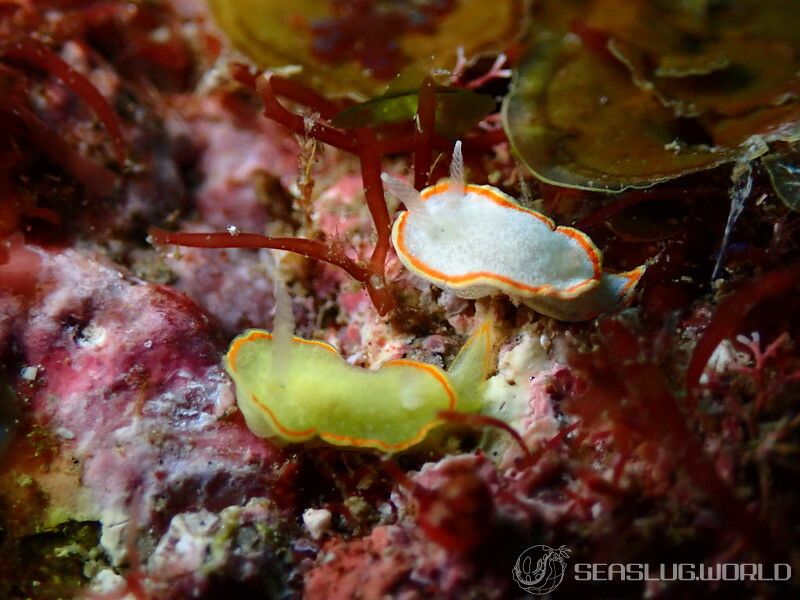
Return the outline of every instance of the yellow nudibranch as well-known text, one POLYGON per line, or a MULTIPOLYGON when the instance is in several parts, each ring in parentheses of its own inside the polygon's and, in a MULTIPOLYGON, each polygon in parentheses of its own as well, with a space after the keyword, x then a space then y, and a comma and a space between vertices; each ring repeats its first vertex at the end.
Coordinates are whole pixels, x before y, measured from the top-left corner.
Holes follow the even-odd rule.
POLYGON ((294 337, 280 338, 262 330, 249 330, 234 340, 225 358, 225 367, 235 382, 237 402, 249 428, 257 435, 285 442, 304 442, 317 438, 334 445, 377 449, 388 453, 401 452, 421 442, 431 430, 441 424, 438 413, 444 409, 475 413, 481 407, 482 388, 493 367, 493 326, 488 319, 473 333, 446 372, 436 366, 411 360, 392 360, 374 371, 351 365, 330 344, 294 337))
POLYGON ((388 190, 404 202, 407 210, 400 213, 393 226, 392 241, 401 262, 415 274, 463 298, 479 298, 500 292, 528 305, 538 312, 563 321, 581 321, 622 307, 630 301, 633 290, 644 272, 645 265, 624 273, 603 273, 601 252, 587 235, 571 227, 558 226, 547 216, 522 206, 509 196, 494 187, 465 184, 460 142, 456 142, 450 178, 418 192, 404 182, 384 174, 382 178, 388 190))

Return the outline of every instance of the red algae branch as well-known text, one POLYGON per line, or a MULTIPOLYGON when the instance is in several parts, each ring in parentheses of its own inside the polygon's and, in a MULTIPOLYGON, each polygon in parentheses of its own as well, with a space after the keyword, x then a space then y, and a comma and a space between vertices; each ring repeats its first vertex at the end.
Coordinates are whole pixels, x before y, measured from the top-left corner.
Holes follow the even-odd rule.
POLYGON ((685 383, 688 396, 692 406, 696 406, 701 377, 714 351, 724 339, 731 337, 742 320, 753 308, 766 299, 780 295, 800 285, 800 266, 791 266, 766 273, 753 282, 749 282, 724 299, 717 308, 704 334, 696 346, 686 371, 685 383))
POLYGON ((608 427, 623 461, 645 444, 654 444, 660 448, 673 470, 681 469, 719 515, 728 528, 751 548, 763 556, 769 556, 772 550, 771 533, 767 523, 762 522, 754 511, 738 498, 734 487, 721 476, 697 435, 692 429, 661 367, 647 358, 648 352, 645 342, 618 320, 607 318, 599 323, 600 348, 591 354, 572 353, 570 361, 587 384, 584 391, 569 400, 567 410, 580 418, 582 428, 608 427))
POLYGON ((121 120, 110 104, 89 79, 74 69, 49 48, 40 42, 33 40, 26 40, 1 51, 4 59, 13 63, 19 62, 36 67, 49 73, 59 79, 88 106, 92 109, 107 131, 111 139, 117 161, 122 165, 125 161, 127 154, 127 148, 122 128, 121 120))
POLYGON ((172 232, 151 226, 148 232, 154 242, 161 244, 171 244, 199 248, 243 248, 254 249, 267 248, 288 251, 304 256, 326 262, 343 269, 356 280, 363 281, 369 277, 369 271, 363 267, 342 254, 333 250, 326 244, 320 241, 285 237, 274 237, 253 233, 232 233, 222 232, 202 233, 172 232))
POLYGON ((426 183, 430 169, 434 139, 435 115, 435 86, 430 78, 425 80, 419 102, 421 129, 411 138, 402 134, 394 145, 388 140, 379 140, 373 130, 361 127, 352 133, 335 128, 320 121, 331 119, 339 110, 337 105, 302 84, 268 73, 257 76, 244 65, 236 64, 231 67, 232 77, 246 87, 256 90, 264 103, 264 115, 297 135, 310 138, 357 156, 360 161, 365 198, 376 232, 377 239, 367 266, 358 264, 324 242, 294 238, 274 238, 253 233, 243 233, 233 236, 223 232, 204 234, 172 233, 156 228, 149 229, 154 242, 209 248, 271 248, 289 251, 332 264, 341 268, 365 286, 373 303, 383 317, 394 310, 396 302, 386 281, 385 265, 391 242, 391 216, 388 211, 381 180, 381 160, 386 153, 401 151, 409 142, 413 145, 415 162, 415 182, 426 183), (303 106, 312 115, 306 116, 289 111, 279 100, 279 96, 303 106))
POLYGON ((423 83, 418 98, 417 119, 414 143, 414 187, 419 191, 428 185, 431 166, 436 105, 435 84, 431 77, 427 77, 423 83))

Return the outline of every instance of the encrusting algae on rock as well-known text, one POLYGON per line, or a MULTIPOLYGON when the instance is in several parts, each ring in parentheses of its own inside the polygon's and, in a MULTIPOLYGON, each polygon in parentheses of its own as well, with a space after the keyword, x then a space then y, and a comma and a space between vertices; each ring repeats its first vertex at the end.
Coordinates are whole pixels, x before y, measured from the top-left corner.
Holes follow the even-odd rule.
POLYGON ((581 321, 624 307, 630 300, 635 287, 645 270, 644 265, 627 272, 618 274, 603 272, 601 252, 587 235, 571 227, 557 226, 548 216, 522 206, 495 187, 465 184, 461 144, 457 141, 451 165, 451 178, 418 192, 403 182, 384 174, 383 180, 389 191, 402 200, 407 209, 398 216, 392 230, 392 241, 402 263, 415 274, 463 298, 479 298, 497 293, 503 293, 541 313, 563 321, 581 321))

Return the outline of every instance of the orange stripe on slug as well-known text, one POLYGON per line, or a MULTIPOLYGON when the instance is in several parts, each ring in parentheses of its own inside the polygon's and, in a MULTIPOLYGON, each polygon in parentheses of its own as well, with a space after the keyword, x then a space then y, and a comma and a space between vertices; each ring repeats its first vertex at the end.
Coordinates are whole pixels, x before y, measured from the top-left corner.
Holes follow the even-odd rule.
POLYGON ((289 438, 295 438, 299 441, 312 437, 317 432, 316 428, 310 428, 306 430, 293 430, 286 427, 280 422, 269 407, 258 399, 255 395, 251 393, 250 397, 253 402, 266 412, 276 429, 289 438))
MULTIPOLYGON (((259 339, 270 339, 274 338, 272 333, 261 331, 252 331, 244 337, 238 337, 232 344, 228 353, 228 359, 232 369, 236 372, 236 359, 240 348, 244 343, 259 339)), ((293 335, 292 341, 310 345, 315 345, 323 348, 337 355, 341 355, 334 347, 327 343, 315 340, 308 340, 293 335)))
POLYGON ((392 443, 377 439, 365 438, 360 438, 320 431, 313 427, 303 431, 293 430, 285 427, 276 417, 271 409, 252 394, 249 395, 255 404, 265 411, 274 427, 287 438, 293 438, 298 442, 304 441, 316 436, 323 440, 336 445, 346 445, 364 448, 378 448, 384 451, 401 451, 420 443, 432 429, 443 423, 442 419, 434 419, 413 437, 402 442, 392 443))
POLYGON ((601 264, 601 258, 598 250, 595 245, 588 236, 579 230, 570 227, 560 226, 553 231, 558 231, 573 239, 585 250, 591 261, 593 266, 593 276, 592 280, 600 278, 602 273, 601 264))
MULTIPOLYGON (((557 227, 552 219, 536 211, 521 206, 511 197, 491 186, 465 185, 465 192, 476 194, 499 206, 527 214, 548 225, 553 232, 561 233, 577 242, 584 251, 592 264, 593 276, 567 288, 560 289, 548 284, 537 286, 528 285, 506 276, 486 271, 471 272, 463 275, 449 275, 430 266, 414 256, 409 250, 405 242, 405 230, 408 212, 401 213, 398 218, 398 230, 396 248, 421 274, 442 284, 458 287, 467 287, 474 284, 480 284, 482 280, 501 282, 524 293, 554 297, 564 299, 579 296, 587 287, 591 286, 602 277, 601 257, 598 249, 587 235, 580 231, 570 227, 561 226, 557 227)), ((434 185, 426 188, 420 192, 421 201, 427 201, 439 194, 448 192, 453 184, 448 180, 444 180, 434 185)))
POLYGON ((449 275, 428 265, 410 253, 405 242, 405 229, 409 211, 404 211, 398 217, 396 243, 396 250, 404 256, 418 272, 437 283, 454 287, 466 287, 470 285, 479 284, 484 280, 492 282, 500 282, 524 293, 535 294, 560 298, 568 298, 580 295, 586 288, 596 283, 601 275, 601 263, 599 253, 592 242, 585 235, 578 231, 570 228, 557 228, 556 231, 565 231, 565 234, 574 239, 586 250, 592 264, 593 276, 567 288, 559 289, 550 284, 535 286, 524 284, 509 277, 486 271, 480 271, 472 272, 461 275, 449 275))
MULTIPOLYGON (((627 296, 633 288, 636 286, 646 270, 646 265, 642 265, 628 272, 617 274, 625 277, 628 280, 621 290, 621 295, 627 296)), ((630 298, 627 298, 626 303, 630 303, 630 298)))
MULTIPOLYGON (((379 439, 356 437, 320 430, 316 427, 300 430, 289 428, 281 422, 271 408, 251 392, 247 394, 255 407, 267 417, 273 428, 284 439, 294 442, 303 442, 315 436, 329 443, 364 448, 374 448, 387 452, 398 452, 411 447, 421 442, 431 430, 443 423, 442 419, 434 418, 422 426, 411 438, 398 442, 389 442, 379 439)), ((381 368, 404 367, 417 369, 433 377, 444 391, 447 399, 447 410, 454 410, 457 404, 457 395, 444 373, 432 365, 405 359, 400 359, 386 362, 381 368)), ((237 365, 238 356, 243 344, 261 339, 273 340, 273 333, 254 330, 234 340, 227 355, 229 368, 233 374, 238 374, 237 365)), ((313 346, 319 346, 341 358, 340 354, 329 344, 320 341, 304 339, 294 336, 292 342, 313 346)))
POLYGON ((417 435, 410 439, 402 442, 392 443, 365 438, 355 438, 347 436, 322 432, 318 434, 321 439, 337 445, 350 445, 356 447, 377 447, 384 451, 391 451, 395 452, 404 450, 413 446, 421 442, 433 428, 443 423, 442 419, 435 419, 421 429, 417 435))
POLYGON ((392 366, 407 366, 426 371, 436 379, 443 387, 448 397, 448 404, 451 410, 455 407, 457 398, 454 390, 444 376, 442 372, 437 369, 432 365, 406 359, 396 359, 385 362, 382 368, 392 366))
MULTIPOLYGON (((487 186, 471 185, 465 185, 465 191, 479 195, 498 205, 528 214, 547 224, 552 229, 556 228, 554 221, 545 215, 536 211, 521 206, 512 198, 498 189, 487 186)), ((435 185, 427 188, 420 192, 421 200, 426 201, 438 194, 448 192, 452 184, 447 179, 435 185)))

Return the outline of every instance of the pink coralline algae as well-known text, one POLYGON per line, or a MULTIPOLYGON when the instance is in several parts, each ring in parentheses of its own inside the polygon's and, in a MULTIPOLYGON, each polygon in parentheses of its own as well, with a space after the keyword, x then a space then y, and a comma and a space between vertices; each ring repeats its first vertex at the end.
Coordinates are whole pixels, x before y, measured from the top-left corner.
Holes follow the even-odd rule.
POLYGON ((269 209, 275 210, 274 184, 288 188, 297 179, 298 144, 278 126, 257 114, 241 101, 219 95, 211 95, 198 99, 187 99, 181 115, 186 122, 182 124, 175 118, 174 130, 187 136, 199 150, 198 174, 203 180, 193 197, 203 222, 212 227, 224 229, 231 225, 247 230, 256 231, 263 230, 270 219, 269 209))
MULTIPOLYGON (((187 298, 169 289, 136 280, 99 259, 71 250, 53 252, 38 250, 42 263, 38 285, 40 294, 25 307, 8 292, 0 292, 0 318, 3 348, 16 347, 15 361, 24 366, 34 366, 34 377, 19 378, 15 387, 26 402, 31 421, 53 431, 60 453, 73 456, 79 464, 79 483, 87 495, 83 514, 102 523, 102 544, 114 564, 130 559, 131 540, 142 539, 135 547, 147 548, 172 528, 177 514, 201 511, 216 513, 229 507, 243 507, 249 500, 266 497, 283 458, 280 452, 252 435, 235 413, 233 394, 219 364, 220 346, 207 317, 187 298)), ((204 586, 208 572, 194 571, 194 585, 204 586)))
POLYGON ((507 590, 508 582, 501 578, 481 573, 480 565, 452 554, 432 543, 420 534, 420 530, 400 525, 376 526, 368 537, 347 541, 336 538, 322 548, 322 559, 306 574, 304 593, 309 600, 344 600, 352 598, 375 598, 394 597, 412 600, 430 597, 445 597, 462 598, 479 591, 482 598, 502 598, 507 590))

